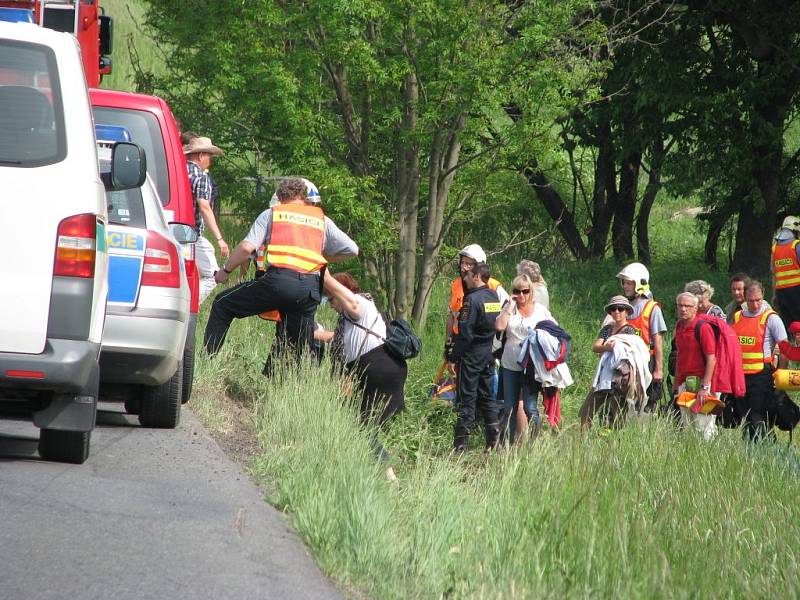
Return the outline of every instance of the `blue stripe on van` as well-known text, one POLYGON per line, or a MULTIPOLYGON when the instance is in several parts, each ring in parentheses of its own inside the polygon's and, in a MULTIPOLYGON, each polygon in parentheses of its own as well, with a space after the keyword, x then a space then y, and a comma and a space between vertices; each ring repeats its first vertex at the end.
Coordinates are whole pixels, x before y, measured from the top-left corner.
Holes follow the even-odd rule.
POLYGON ((132 304, 136 302, 141 276, 143 257, 112 255, 109 258, 109 267, 108 280, 109 284, 108 299, 109 302, 132 304))

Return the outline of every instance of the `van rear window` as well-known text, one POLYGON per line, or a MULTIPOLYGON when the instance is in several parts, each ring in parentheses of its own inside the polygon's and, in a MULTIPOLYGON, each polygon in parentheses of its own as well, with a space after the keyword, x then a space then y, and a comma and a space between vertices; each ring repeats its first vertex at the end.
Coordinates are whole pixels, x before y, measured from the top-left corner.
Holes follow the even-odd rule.
POLYGON ((140 187, 121 191, 107 191, 106 196, 108 208, 108 213, 109 223, 134 227, 146 228, 146 224, 145 211, 140 187))
POLYGON ((147 165, 147 171, 155 184, 162 206, 166 206, 169 202, 169 184, 165 146, 157 118, 151 113, 132 109, 128 109, 94 106, 93 111, 96 124, 121 126, 127 129, 131 136, 131 141, 139 145, 145 150, 147 165))
POLYGON ((0 46, 0 166, 23 167, 38 167, 62 161, 66 156, 66 142, 62 101, 55 56, 52 49, 36 44, 2 39, 0 46))

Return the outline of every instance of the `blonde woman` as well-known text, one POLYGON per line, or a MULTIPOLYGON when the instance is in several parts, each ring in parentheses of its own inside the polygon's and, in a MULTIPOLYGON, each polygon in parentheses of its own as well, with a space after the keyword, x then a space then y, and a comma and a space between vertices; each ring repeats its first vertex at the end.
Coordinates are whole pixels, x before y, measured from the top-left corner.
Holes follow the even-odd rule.
POLYGON ((684 291, 694 295, 698 300, 698 314, 706 314, 724 319, 726 319, 725 311, 720 307, 711 302, 714 293, 714 289, 710 284, 703 280, 695 280, 685 284, 684 291))
POLYGON ((495 323, 496 331, 505 332, 505 343, 501 359, 503 386, 503 409, 501 421, 501 430, 505 430, 510 421, 510 438, 513 443, 516 433, 516 425, 519 402, 521 397, 524 412, 528 423, 533 422, 536 431, 540 426, 541 420, 538 408, 538 395, 542 386, 537 382, 527 383, 523 381, 522 368, 517 361, 523 342, 540 321, 547 320, 555 321, 547 308, 534 300, 534 283, 527 274, 519 275, 513 280, 511 300, 502 310, 495 323))
POLYGON ((532 260, 523 259, 517 266, 517 274, 527 276, 533 284, 534 293, 534 302, 549 310, 549 292, 545 281, 542 275, 540 265, 532 260))

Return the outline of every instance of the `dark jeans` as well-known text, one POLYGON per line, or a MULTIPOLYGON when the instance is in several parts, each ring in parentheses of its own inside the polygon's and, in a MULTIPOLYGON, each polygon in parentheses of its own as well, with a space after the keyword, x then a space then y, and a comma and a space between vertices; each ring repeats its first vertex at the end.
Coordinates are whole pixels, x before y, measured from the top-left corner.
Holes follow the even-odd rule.
POLYGON ((516 421, 519 400, 521 395, 523 402, 523 408, 530 425, 529 431, 534 435, 539 431, 541 423, 541 419, 538 409, 538 396, 541 389, 540 383, 534 381, 532 386, 524 381, 525 376, 522 371, 514 371, 507 369, 502 369, 502 375, 504 399, 500 420, 501 433, 504 437, 508 429, 510 442, 514 442, 516 437, 516 421))
POLYGON ((391 355, 381 345, 367 352, 354 361, 346 365, 346 371, 354 373, 355 377, 362 389, 362 398, 360 406, 361 419, 365 422, 371 418, 377 417, 377 424, 382 425, 395 414, 403 410, 405 406, 404 397, 404 387, 407 376, 407 367, 406 362, 391 355))
POLYGON ((484 421, 487 448, 496 445, 499 431, 498 414, 498 405, 494 397, 493 388, 494 361, 490 344, 470 348, 458 363, 457 376, 458 414, 454 435, 454 446, 458 451, 466 448, 468 436, 475 424, 476 418, 476 407, 481 411, 484 421))
POLYGON ((766 366, 761 372, 745 376, 746 394, 744 398, 735 398, 735 408, 738 416, 745 419, 744 433, 752 441, 760 441, 772 427, 768 424, 767 412, 770 407, 774 393, 774 384, 772 376, 773 370, 772 366, 766 366))
POLYGON ((233 319, 253 316, 266 311, 279 310, 285 329, 286 341, 299 353, 311 346, 314 328, 314 316, 320 300, 320 276, 316 274, 300 273, 287 269, 273 267, 268 269, 264 276, 254 280, 242 283, 218 294, 214 301, 206 328, 204 345, 209 354, 213 355, 222 347, 229 327, 233 319))

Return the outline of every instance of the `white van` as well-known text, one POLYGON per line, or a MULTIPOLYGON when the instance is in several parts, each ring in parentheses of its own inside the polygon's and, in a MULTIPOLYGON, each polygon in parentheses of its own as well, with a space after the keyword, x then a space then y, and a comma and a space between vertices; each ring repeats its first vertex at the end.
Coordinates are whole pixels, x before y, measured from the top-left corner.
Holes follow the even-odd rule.
MULTIPOLYGON (((0 239, 0 376, 0 414, 31 418, 41 430, 39 453, 44 459, 80 463, 88 457, 91 432, 95 423, 99 370, 98 362, 107 295, 106 207, 104 183, 99 174, 92 118, 78 45, 71 35, 43 29, 29 23, 0 23, 0 222, 3 230, 0 239)), ((108 184, 115 190, 141 185, 145 175, 143 152, 133 144, 117 145, 108 184)))

